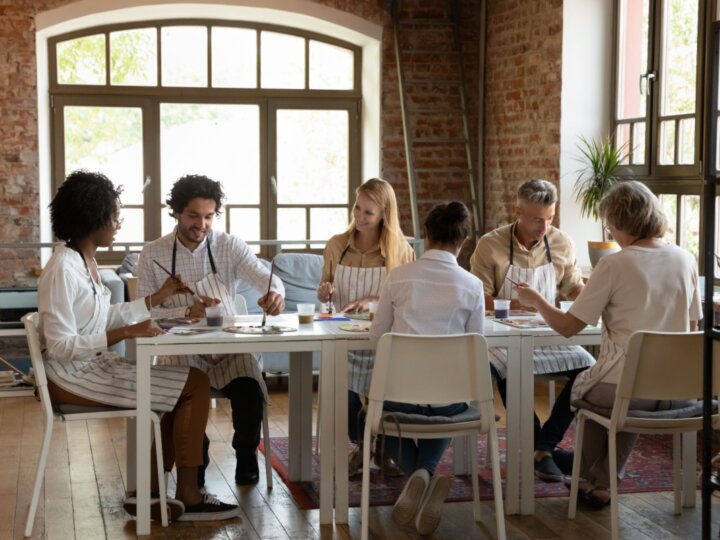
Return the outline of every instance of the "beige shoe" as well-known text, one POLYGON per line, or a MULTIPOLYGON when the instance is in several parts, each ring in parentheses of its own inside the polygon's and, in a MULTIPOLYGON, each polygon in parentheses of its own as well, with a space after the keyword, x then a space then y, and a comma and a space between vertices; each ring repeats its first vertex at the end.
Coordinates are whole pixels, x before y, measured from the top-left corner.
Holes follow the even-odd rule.
POLYGON ((424 469, 417 469, 410 477, 406 483, 401 493, 393 507, 392 516, 393 521, 399 525, 407 525, 415 518, 428 486, 430 479, 429 473, 424 469))
POLYGON ((424 499, 418 512, 415 522, 417 532, 422 535, 431 535, 439 526, 442 515, 443 505, 450 489, 450 477, 435 475, 431 480, 424 499))

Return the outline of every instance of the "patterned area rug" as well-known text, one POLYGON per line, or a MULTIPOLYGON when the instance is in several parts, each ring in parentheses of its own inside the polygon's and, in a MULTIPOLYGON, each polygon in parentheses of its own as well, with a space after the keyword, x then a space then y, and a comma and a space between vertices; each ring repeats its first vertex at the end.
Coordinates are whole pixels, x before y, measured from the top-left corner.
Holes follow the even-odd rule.
MULTIPOLYGON (((663 435, 642 435, 638 440, 626 468, 626 475, 619 487, 620 493, 630 493, 660 491, 672 491, 672 437, 663 435)), ((319 508, 319 456, 313 456, 313 480, 309 482, 291 482, 288 478, 288 438, 271 438, 271 463, 293 495, 301 509, 319 508)), ((371 470, 370 505, 393 505, 405 483, 405 478, 384 477, 379 470, 371 470)), ((472 484, 469 476, 454 477, 447 501, 472 501, 472 484)), ((568 497, 569 491, 562 482, 548 483, 535 480, 536 497, 568 497)), ((480 469, 480 499, 485 500, 493 498, 491 469, 480 469)), ((358 474, 349 480, 349 502, 351 507, 360 507, 362 475, 358 474)), ((452 476, 453 450, 452 444, 445 453, 437 471, 441 474, 452 476)), ((505 429, 499 429, 503 482, 504 474, 505 429)), ((563 448, 572 449, 574 442, 574 434, 571 428, 563 442, 563 448)), ((478 441, 478 453, 482 464, 485 454, 485 436, 478 441)))

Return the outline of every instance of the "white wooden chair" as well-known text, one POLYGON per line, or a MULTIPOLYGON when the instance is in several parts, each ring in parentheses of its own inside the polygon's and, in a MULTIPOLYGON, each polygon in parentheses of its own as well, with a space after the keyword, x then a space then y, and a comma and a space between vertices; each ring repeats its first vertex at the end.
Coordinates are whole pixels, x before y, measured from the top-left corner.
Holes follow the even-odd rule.
MULTIPOLYGON (((612 410, 603 410, 581 400, 573 403, 578 406, 575 450, 568 515, 570 519, 575 519, 581 458, 585 420, 591 420, 609 429, 608 448, 610 479, 611 517, 611 531, 613 540, 619 538, 618 495, 616 436, 617 432, 650 433, 673 433, 673 459, 674 505, 675 514, 681 514, 682 477, 681 470, 681 434, 702 430, 701 401, 696 406, 678 410, 649 411, 628 411, 630 399, 673 400, 692 400, 701 397, 703 392, 703 332, 684 333, 636 332, 630 338, 623 370, 612 410)), ((713 372, 713 395, 717 396, 720 391, 720 355, 715 348, 713 372)), ((720 424, 720 417, 716 412, 712 418, 716 430, 720 424)), ((694 454, 689 458, 696 461, 694 454)))
MULTIPOLYGON (((486 341, 480 334, 468 334, 444 336, 424 336, 387 333, 378 342, 369 395, 369 401, 364 434, 364 448, 370 448, 371 435, 381 433, 408 438, 442 438, 487 433, 489 451, 492 456, 492 469, 497 535, 498 539, 505 539, 505 528, 501 480, 498 453, 498 441, 493 404, 493 392, 486 341), (441 420, 435 416, 429 423, 418 423, 398 413, 392 413, 393 419, 383 419, 383 401, 434 404, 469 401, 473 405, 463 414, 441 420)), ((368 540, 369 510, 370 453, 366 451, 363 455, 363 469, 361 511, 361 540, 368 540)), ((473 514, 476 521, 481 520, 480 511, 478 471, 476 444, 470 447, 473 491, 473 514)))
MULTIPOLYGON (((133 409, 126 409, 111 407, 86 407, 71 405, 53 405, 50 398, 38 334, 39 314, 35 312, 26 314, 22 319, 25 329, 37 391, 43 410, 45 422, 43 441, 37 467, 32 496, 25 529, 25 537, 31 536, 41 490, 50 447, 54 420, 66 421, 104 419, 109 418, 135 418, 137 412, 133 409)), ((160 422, 160 417, 152 411, 151 416, 154 431, 160 499, 161 517, 162 525, 166 527, 168 523, 165 477, 163 473, 163 464, 160 422)), ((134 448, 128 447, 128 460, 134 460, 134 448)), ((127 469, 134 470, 134 466, 130 464, 127 469)))

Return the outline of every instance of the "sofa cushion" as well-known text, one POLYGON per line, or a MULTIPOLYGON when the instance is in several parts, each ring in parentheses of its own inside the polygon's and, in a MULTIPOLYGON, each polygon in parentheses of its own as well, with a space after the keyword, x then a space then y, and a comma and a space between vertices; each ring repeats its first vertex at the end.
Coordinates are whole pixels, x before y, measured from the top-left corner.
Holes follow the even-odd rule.
MULTIPOLYGON (((275 256, 275 274, 280 278, 284 285, 286 294, 285 299, 286 305, 285 312, 295 312, 299 303, 317 303, 316 290, 321 276, 323 261, 322 256, 314 254, 296 253, 282 253, 275 256)), ((253 289, 247 282, 240 282, 236 289, 236 293, 241 294, 245 299, 250 314, 262 312, 256 301, 265 293, 253 289)), ((270 268, 270 262, 263 259, 259 259, 266 267, 270 268)))

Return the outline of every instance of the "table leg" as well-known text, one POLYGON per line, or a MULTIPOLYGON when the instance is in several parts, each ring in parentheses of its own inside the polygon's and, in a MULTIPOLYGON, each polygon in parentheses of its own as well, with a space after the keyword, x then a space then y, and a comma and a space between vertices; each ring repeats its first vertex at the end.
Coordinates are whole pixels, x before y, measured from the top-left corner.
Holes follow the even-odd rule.
POLYGON ((335 355, 334 343, 325 341, 322 346, 320 372, 319 390, 322 394, 320 401, 322 412, 318 411, 321 417, 320 440, 320 524, 332 524, 333 520, 334 482, 335 412, 335 382, 334 377, 335 355))
POLYGON ((335 397, 334 410, 335 456, 335 524, 348 524, 349 491, 348 480, 348 454, 347 450, 348 432, 347 420, 348 400, 347 367, 347 341, 338 339, 335 343, 334 374, 334 393, 335 397))
POLYGON ((534 465, 534 377, 533 360, 534 338, 526 335, 522 340, 521 359, 521 407, 520 414, 521 446, 520 457, 521 461, 520 474, 521 487, 520 496, 520 513, 526 515, 534 513, 534 490, 535 486, 534 465))
POLYGON ((291 481, 311 481, 312 475, 312 352, 291 352, 289 364, 289 442, 289 456, 288 473, 291 481))
POLYGON ((507 380, 506 427, 506 493, 505 508, 506 514, 517 514, 519 510, 520 463, 521 437, 520 419, 521 413, 521 394, 522 390, 521 371, 521 336, 514 336, 509 339, 507 350, 507 380))
POLYGON ((137 511, 136 520, 136 532, 138 536, 150 534, 150 464, 151 444, 150 440, 151 428, 150 412, 151 372, 150 368, 152 359, 150 355, 144 353, 141 347, 137 352, 136 362, 137 390, 136 402, 137 410, 135 451, 136 465, 137 511))

